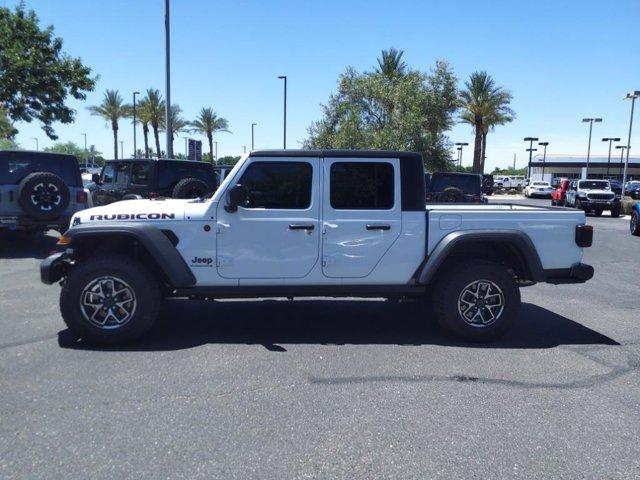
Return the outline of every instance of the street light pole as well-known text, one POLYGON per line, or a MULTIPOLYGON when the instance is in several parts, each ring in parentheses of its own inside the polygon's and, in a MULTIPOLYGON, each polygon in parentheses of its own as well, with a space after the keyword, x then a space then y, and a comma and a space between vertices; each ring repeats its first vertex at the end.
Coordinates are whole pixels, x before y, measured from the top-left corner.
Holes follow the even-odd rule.
POLYGON ((586 166, 585 173, 585 177, 583 178, 588 178, 588 172, 590 160, 590 152, 592 133, 592 127, 594 122, 598 123, 602 122, 602 118, 583 118, 582 121, 584 123, 589 123, 590 125, 589 129, 588 146, 586 166))
POLYGON ((630 149, 630 145, 632 130, 634 110, 634 106, 636 98, 640 97, 640 91, 633 91, 626 95, 625 99, 631 99, 632 104, 631 105, 630 121, 629 124, 628 139, 626 147, 626 158, 624 168, 623 179, 622 184, 623 192, 624 194, 624 186, 626 182, 627 173, 629 158, 630 149))
POLYGON ((243 153, 246 153, 246 145, 243 145, 243 153))
POLYGON ((286 119, 287 115, 287 76, 278 76, 279 79, 283 79, 284 81, 284 113, 283 120, 284 124, 283 133, 283 148, 286 149, 286 131, 287 123, 286 119))
MULTIPOLYGON (((623 145, 619 145, 614 148, 622 150, 621 151, 620 161, 619 168, 619 174, 622 178, 623 167, 624 157, 624 153, 627 148, 628 147, 623 145)), ((624 189, 624 184, 623 187, 624 189)))
POLYGON ((173 134, 171 120, 171 99, 170 76, 170 0, 165 0, 165 70, 166 100, 165 113, 166 135, 166 158, 173 158, 172 145, 173 134))
POLYGON ((218 142, 216 141, 214 141, 215 147, 215 154, 214 163, 217 164, 218 158, 218 142))
POLYGON ((137 151, 136 130, 136 95, 140 95, 140 92, 134 90, 133 95, 133 138, 134 154, 134 158, 137 158, 137 151))
POLYGON ((256 123, 252 123, 251 126, 251 149, 253 152, 254 148, 254 128, 257 124, 256 123))
POLYGON ((36 137, 32 137, 33 140, 35 140, 36 146, 36 151, 39 151, 39 147, 38 138, 36 137))
POLYGON ((459 155, 458 162, 459 166, 459 170, 462 170, 462 164, 463 148, 464 146, 468 146, 468 143, 466 142, 456 142, 455 145, 458 146, 459 155))
POLYGON ((532 145, 534 141, 538 142, 539 138, 535 137, 526 137, 522 140, 524 141, 528 141, 530 143, 529 148, 525 151, 529 151, 528 174, 527 176, 530 180, 531 176, 531 171, 532 153, 533 151, 537 151, 537 149, 533 149, 532 145))
POLYGON ((609 175, 612 146, 612 142, 619 142, 620 138, 607 137, 602 139, 603 142, 609 142, 608 156, 607 167, 607 178, 609 175))
POLYGON ((123 148, 124 141, 121 140, 120 143, 120 158, 123 159, 124 159, 123 148))
POLYGON ((540 142, 537 144, 544 147, 543 156, 542 178, 542 181, 544 181, 544 172, 546 161, 546 153, 547 147, 549 144, 549 142, 540 142))

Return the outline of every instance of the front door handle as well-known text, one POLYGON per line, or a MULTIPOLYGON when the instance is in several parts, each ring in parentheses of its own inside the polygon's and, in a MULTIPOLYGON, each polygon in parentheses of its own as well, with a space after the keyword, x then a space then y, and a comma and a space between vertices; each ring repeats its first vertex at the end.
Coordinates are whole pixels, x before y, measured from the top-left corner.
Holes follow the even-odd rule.
POLYGON ((381 230, 386 231, 390 230, 391 226, 387 224, 367 224, 366 227, 367 230, 381 230))
POLYGON ((315 226, 316 225, 310 224, 290 224, 288 228, 291 230, 306 230, 311 231, 309 230, 314 230, 315 226))

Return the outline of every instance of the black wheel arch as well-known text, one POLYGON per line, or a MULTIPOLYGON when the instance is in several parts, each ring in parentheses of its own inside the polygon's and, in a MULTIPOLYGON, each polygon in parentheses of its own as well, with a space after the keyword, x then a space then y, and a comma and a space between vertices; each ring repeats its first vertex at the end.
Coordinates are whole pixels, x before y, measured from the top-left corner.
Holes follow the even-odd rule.
POLYGON ((69 247, 73 249, 73 256, 78 261, 91 256, 98 252, 105 254, 111 253, 123 254, 139 259, 151 269, 155 274, 159 275, 166 285, 173 289, 195 286, 196 281, 195 277, 176 247, 179 240, 172 230, 162 230, 152 225, 136 224, 120 224, 118 225, 80 225, 70 228, 64 235, 71 238, 69 247))
POLYGON ((415 274, 415 278, 419 284, 426 285, 436 279, 439 270, 446 267, 447 262, 465 257, 496 261, 503 264, 512 270, 520 283, 529 284, 544 281, 545 275, 539 256, 531 239, 523 232, 515 230, 497 230, 483 231, 479 230, 467 231, 462 230, 450 233, 441 240, 415 274))

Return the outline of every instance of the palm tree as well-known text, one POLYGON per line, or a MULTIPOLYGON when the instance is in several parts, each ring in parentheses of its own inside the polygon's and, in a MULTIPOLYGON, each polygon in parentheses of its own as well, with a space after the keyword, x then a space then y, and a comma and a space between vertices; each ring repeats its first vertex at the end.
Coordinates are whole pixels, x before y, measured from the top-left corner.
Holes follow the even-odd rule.
POLYGON ((205 107, 207 108, 202 108, 198 116, 195 121, 190 123, 194 130, 207 137, 212 161, 214 160, 213 149, 213 137, 216 132, 224 132, 231 133, 229 130, 228 121, 224 118, 218 117, 211 107, 205 107))
POLYGON ((462 121, 473 125, 475 132, 473 173, 481 173, 484 161, 484 152, 487 147, 483 143, 489 130, 495 126, 507 123, 513 120, 515 115, 509 106, 512 99, 511 93, 496 85, 494 79, 485 71, 472 73, 469 80, 465 82, 465 88, 460 94, 463 111, 461 117, 462 121))
POLYGON ((114 158, 118 160, 118 123, 119 119, 129 117, 131 113, 131 105, 123 103, 122 98, 117 90, 111 90, 107 89, 104 95, 103 101, 100 105, 87 107, 92 115, 99 116, 108 122, 110 122, 114 137, 114 158))
MULTIPOLYGON (((171 106, 170 112, 172 132, 172 138, 170 139, 171 145, 171 151, 173 151, 173 142, 176 135, 182 132, 186 132, 190 131, 190 122, 180 116, 182 110, 180 106, 176 104, 171 106)), ((166 129, 166 119, 162 118, 160 125, 161 129, 164 130, 166 129)))
MULTIPOLYGON (((160 158, 161 154, 159 133, 165 121, 165 106, 166 104, 159 90, 149 88, 146 92, 146 96, 142 99, 140 103, 144 104, 144 113, 154 133, 157 158, 160 158)), ((143 125, 143 133, 144 131, 144 123, 143 125)))
POLYGON ((392 48, 389 50, 382 50, 382 58, 377 58, 378 65, 377 72, 383 74, 385 77, 392 78, 396 76, 400 76, 404 74, 406 70, 406 63, 401 59, 405 51, 392 48))
POLYGON ((137 114, 138 121, 142 124, 144 143, 144 154, 145 158, 149 158, 149 145, 148 141, 149 131, 149 126, 152 120, 151 111, 149 101, 147 97, 145 97, 138 103, 137 108, 137 114))

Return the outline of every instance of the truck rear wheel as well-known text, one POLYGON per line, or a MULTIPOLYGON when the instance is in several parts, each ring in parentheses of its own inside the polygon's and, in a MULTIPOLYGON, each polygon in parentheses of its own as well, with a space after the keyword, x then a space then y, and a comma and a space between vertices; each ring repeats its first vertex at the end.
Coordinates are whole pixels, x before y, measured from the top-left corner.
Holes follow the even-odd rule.
POLYGON ((521 302, 520 293, 513 276, 505 267, 497 263, 481 260, 474 260, 447 265, 445 272, 433 288, 433 305, 437 320, 446 331, 467 341, 482 342, 490 341, 500 337, 511 327, 518 315, 521 302))
POLYGON ((97 258, 85 260, 71 270, 62 288, 60 298, 60 306, 63 319, 70 330, 88 343, 107 345, 126 343, 139 337, 151 328, 158 315, 161 302, 160 288, 157 281, 143 265, 128 257, 119 255, 108 255, 104 258, 97 258))

